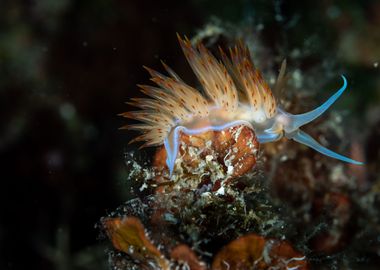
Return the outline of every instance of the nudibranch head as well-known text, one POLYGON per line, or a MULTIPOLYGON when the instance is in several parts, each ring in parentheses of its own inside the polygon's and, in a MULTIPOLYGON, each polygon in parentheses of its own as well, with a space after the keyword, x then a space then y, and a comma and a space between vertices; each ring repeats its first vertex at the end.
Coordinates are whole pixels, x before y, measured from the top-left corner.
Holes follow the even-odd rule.
MULTIPOLYGON (((185 56, 202 87, 204 94, 187 84, 169 67, 164 62, 163 65, 169 76, 165 75, 146 67, 151 76, 151 80, 159 86, 139 85, 141 91, 152 98, 134 98, 128 103, 142 110, 126 112, 120 115, 129 118, 140 120, 142 124, 133 124, 124 126, 123 128, 141 131, 143 134, 130 141, 145 141, 142 147, 165 145, 167 156, 166 162, 171 174, 172 174, 178 153, 180 134, 195 135, 210 131, 221 131, 233 127, 244 125, 254 130, 260 143, 276 141, 284 136, 306 145, 328 156, 355 164, 361 163, 333 152, 324 147, 299 128, 318 117, 336 101, 346 88, 347 84, 346 78, 342 76, 344 84, 338 91, 319 107, 307 113, 295 115, 286 112, 279 108, 269 86, 263 78, 260 72, 253 64, 248 47, 244 46, 241 42, 229 51, 229 57, 220 48, 221 61, 216 59, 201 43, 194 47, 187 38, 183 39, 178 34, 178 39, 185 56)), ((279 77, 279 82, 284 72, 284 64, 279 77)))

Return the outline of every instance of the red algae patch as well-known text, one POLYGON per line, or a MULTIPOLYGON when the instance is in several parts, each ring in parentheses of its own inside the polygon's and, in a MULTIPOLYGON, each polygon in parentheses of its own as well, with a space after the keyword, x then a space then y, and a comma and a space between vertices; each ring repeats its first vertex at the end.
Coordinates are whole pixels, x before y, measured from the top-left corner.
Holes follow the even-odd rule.
POLYGON ((305 270, 309 269, 309 266, 305 256, 296 250, 287 242, 274 239, 268 239, 256 234, 248 234, 233 241, 226 245, 215 257, 212 266, 211 270, 223 270, 268 269, 292 269, 305 270))

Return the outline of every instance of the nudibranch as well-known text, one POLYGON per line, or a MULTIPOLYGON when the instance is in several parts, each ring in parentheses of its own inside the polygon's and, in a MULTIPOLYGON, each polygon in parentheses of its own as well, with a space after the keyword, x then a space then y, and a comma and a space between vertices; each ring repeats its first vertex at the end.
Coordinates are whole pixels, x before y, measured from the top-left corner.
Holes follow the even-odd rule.
MULTIPOLYGON (((327 149, 299 128, 311 122, 322 114, 340 97, 347 87, 347 79, 342 74, 343 84, 340 89, 325 102, 314 110, 301 114, 292 114, 284 111, 277 105, 276 100, 269 86, 263 78, 260 72, 253 64, 248 47, 240 43, 230 50, 229 58, 220 47, 221 61, 216 59, 201 43, 194 47, 187 38, 183 39, 178 35, 180 45, 186 58, 204 90, 204 94, 187 84, 169 67, 164 63, 162 63, 169 76, 164 75, 149 68, 145 67, 158 87, 146 85, 139 85, 141 91, 152 98, 132 98, 130 104, 142 110, 122 113, 124 117, 141 121, 143 123, 126 125, 123 128, 141 131, 143 134, 130 141, 145 141, 142 147, 164 145, 167 153, 166 163, 172 176, 178 152, 180 133, 191 135, 199 134, 207 131, 220 131, 233 127, 243 125, 253 129, 260 143, 274 142, 284 137, 305 145, 325 155, 353 164, 362 164, 362 162, 356 161, 327 149)), ((278 77, 280 81, 283 74, 283 69, 278 77)))

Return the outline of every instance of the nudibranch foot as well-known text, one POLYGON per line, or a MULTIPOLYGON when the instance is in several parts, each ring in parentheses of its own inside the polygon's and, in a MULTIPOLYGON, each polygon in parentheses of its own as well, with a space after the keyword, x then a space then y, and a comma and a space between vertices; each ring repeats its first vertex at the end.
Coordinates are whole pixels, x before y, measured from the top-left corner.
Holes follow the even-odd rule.
MULTIPOLYGON (((177 157, 167 160, 168 153, 172 148, 168 150, 163 146, 158 148, 152 163, 155 173, 155 180, 158 185, 157 192, 164 193, 174 190, 196 190, 202 193, 207 192, 223 195, 226 187, 235 184, 238 178, 245 175, 250 172, 254 173, 259 155, 259 149, 260 145, 254 130, 250 126, 244 124, 227 127, 223 130, 223 125, 215 126, 215 130, 211 129, 200 133, 195 131, 195 128, 186 127, 194 132, 184 133, 183 128, 178 130, 178 148, 177 157), (170 160, 175 161, 172 169, 171 176, 169 176, 169 168, 171 165, 166 162, 170 160)), ((169 141, 172 143, 172 136, 169 141)))
POLYGON ((204 127, 192 129, 184 126, 178 126, 173 130, 172 134, 165 139, 164 144, 167 155, 166 163, 168 167, 170 175, 171 177, 173 172, 175 164, 176 159, 178 155, 179 148, 180 132, 181 132, 187 135, 196 135, 204 133, 210 131, 222 131, 234 127, 242 125, 247 126, 252 129, 252 127, 250 123, 246 121, 242 120, 237 120, 232 122, 226 123, 222 125, 209 125, 204 127))

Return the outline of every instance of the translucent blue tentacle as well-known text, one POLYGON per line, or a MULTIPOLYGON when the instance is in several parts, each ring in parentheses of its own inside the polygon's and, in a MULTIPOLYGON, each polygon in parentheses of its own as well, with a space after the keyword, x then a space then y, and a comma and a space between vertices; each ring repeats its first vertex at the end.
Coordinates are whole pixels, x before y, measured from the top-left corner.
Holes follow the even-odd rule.
POLYGON ((278 133, 268 132, 264 132, 262 133, 256 134, 259 142, 261 144, 265 143, 272 142, 279 140, 282 136, 282 134, 278 133))
POLYGON ((334 152, 326 148, 320 144, 309 135, 306 133, 300 130, 299 130, 293 134, 290 138, 315 150, 327 156, 350 163, 358 165, 362 165, 363 163, 349 158, 334 152))
POLYGON ((290 133, 296 130, 300 127, 312 121, 317 118, 327 110, 342 94, 345 90, 347 86, 347 81, 344 75, 341 75, 341 76, 343 80, 343 86, 333 95, 325 102, 321 105, 315 109, 309 112, 297 115, 287 114, 287 116, 290 120, 290 121, 289 125, 285 127, 285 132, 290 133))
POLYGON ((164 145, 166 150, 167 156, 166 163, 168 167, 170 175, 171 177, 174 168, 175 162, 178 152, 179 144, 179 140, 178 135, 179 131, 177 127, 173 132, 172 140, 170 145, 169 138, 168 136, 164 141, 164 145))

